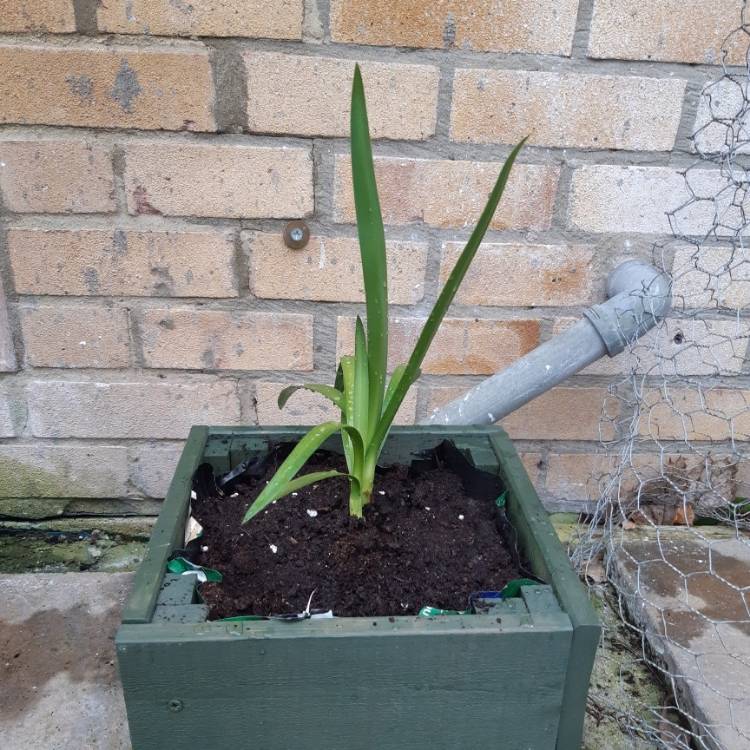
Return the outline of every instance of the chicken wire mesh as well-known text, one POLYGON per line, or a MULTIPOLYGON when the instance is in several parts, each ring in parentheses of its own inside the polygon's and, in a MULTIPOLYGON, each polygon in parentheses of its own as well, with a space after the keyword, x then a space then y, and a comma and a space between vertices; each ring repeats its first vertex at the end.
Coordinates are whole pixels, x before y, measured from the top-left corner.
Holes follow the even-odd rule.
MULTIPOLYGON (((603 614, 605 634, 599 671, 595 673, 589 700, 589 718, 596 724, 605 719, 615 724, 622 739, 607 741, 606 747, 661 748, 750 748, 750 463, 750 369, 746 359, 750 329, 750 66, 743 68, 723 65, 721 74, 701 89, 697 120, 701 124, 690 138, 694 162, 684 172, 684 203, 667 212, 673 238, 653 246, 653 263, 671 276, 672 312, 653 331, 628 346, 626 375, 611 386, 602 422, 603 450, 590 493, 596 504, 571 556, 588 579, 603 614)), ((750 10, 747 0, 738 3, 738 27, 725 41, 726 50, 750 43, 750 10)))

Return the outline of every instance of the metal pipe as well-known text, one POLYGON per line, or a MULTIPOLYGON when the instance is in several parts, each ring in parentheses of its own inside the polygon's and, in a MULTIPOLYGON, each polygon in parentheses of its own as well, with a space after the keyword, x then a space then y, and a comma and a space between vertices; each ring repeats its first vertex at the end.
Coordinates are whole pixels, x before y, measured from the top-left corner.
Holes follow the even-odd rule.
POLYGON ((627 345, 651 329, 669 311, 671 304, 670 280, 666 274, 641 260, 628 260, 621 264, 610 274, 607 284, 607 301, 586 309, 581 320, 571 328, 536 348, 504 370, 490 377, 459 398, 438 410, 425 420, 426 424, 478 425, 494 423, 605 355, 613 357, 623 351, 627 345))

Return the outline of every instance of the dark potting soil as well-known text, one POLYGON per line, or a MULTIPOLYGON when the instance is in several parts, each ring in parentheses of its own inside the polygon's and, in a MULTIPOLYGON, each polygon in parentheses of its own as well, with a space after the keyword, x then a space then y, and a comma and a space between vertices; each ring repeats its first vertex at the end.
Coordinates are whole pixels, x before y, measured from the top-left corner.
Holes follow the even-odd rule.
MULTIPOLYGON (((348 515, 348 481, 330 478, 279 500, 244 526, 240 522, 247 508, 274 472, 279 460, 273 461, 261 479, 242 480, 231 490, 234 495, 194 499, 192 513, 203 528, 199 550, 192 561, 223 573, 223 582, 202 584, 201 593, 209 606, 211 619, 245 614, 266 615, 304 612, 313 591, 312 609, 331 609, 336 616, 374 616, 415 615, 425 604, 446 609, 466 609, 470 593, 485 590, 500 590, 509 581, 522 576, 497 526, 495 502, 471 498, 463 489, 460 476, 448 468, 432 468, 416 476, 402 465, 379 471, 372 502, 366 507, 362 520, 348 515)), ((314 457, 305 467, 306 472, 345 467, 340 456, 326 454, 314 457)))

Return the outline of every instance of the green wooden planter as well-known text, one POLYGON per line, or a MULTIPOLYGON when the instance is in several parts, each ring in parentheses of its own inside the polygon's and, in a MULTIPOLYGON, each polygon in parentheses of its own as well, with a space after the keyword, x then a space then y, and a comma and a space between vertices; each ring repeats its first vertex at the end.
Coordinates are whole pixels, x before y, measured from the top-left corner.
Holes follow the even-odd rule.
MULTIPOLYGON (((297 440, 303 430, 288 428, 192 428, 135 583, 116 640, 133 750, 361 750, 408 750, 422 746, 435 750, 579 750, 588 684, 600 630, 598 621, 517 455, 505 433, 497 427, 394 427, 383 454, 384 463, 409 463, 414 456, 448 438, 470 453, 477 467, 501 474, 508 489, 507 512, 535 574, 550 585, 522 588, 519 598, 505 600, 488 614, 444 617, 340 618, 289 623, 275 621, 207 622, 205 608, 196 597, 192 577, 164 576, 168 555, 182 546, 190 502, 191 480, 196 467, 207 460, 221 473, 277 442, 297 440)), ((335 439, 323 447, 336 450, 335 439)))

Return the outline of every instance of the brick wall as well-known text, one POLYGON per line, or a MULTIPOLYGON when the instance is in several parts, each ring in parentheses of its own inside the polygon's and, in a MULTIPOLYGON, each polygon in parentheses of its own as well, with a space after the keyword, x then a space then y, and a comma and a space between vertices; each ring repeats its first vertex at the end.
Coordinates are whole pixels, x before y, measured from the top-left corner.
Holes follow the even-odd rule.
MULTIPOLYGON (((300 395, 282 415, 274 403, 282 384, 302 380, 331 381, 336 355, 351 345, 352 319, 362 308, 347 142, 349 85, 355 60, 361 62, 368 94, 378 177, 388 238, 394 360, 405 356, 512 143, 532 134, 482 249, 425 364, 425 373, 398 418, 410 423, 569 325, 586 305, 603 299, 605 275, 623 256, 648 256, 652 243, 670 233, 664 212, 686 198, 680 170, 692 162, 688 137, 696 125, 699 91, 717 73, 722 39, 740 20, 737 0, 511 0, 495 4, 476 0, 190 0, 0 0, 0 502, 0 514, 38 516, 64 513, 154 513, 190 424, 308 423, 330 413, 316 396, 300 395), (313 237, 304 250, 287 250, 280 235, 288 218, 307 220, 313 237)), ((504 420, 542 494, 551 506, 586 498, 591 470, 604 461, 595 455, 606 386, 628 363, 620 359, 593 366, 504 420)), ((745 48, 730 48, 730 63, 743 63, 745 48)), ((709 418, 695 429, 713 431, 709 418)))

